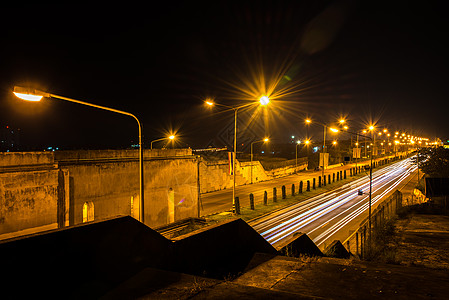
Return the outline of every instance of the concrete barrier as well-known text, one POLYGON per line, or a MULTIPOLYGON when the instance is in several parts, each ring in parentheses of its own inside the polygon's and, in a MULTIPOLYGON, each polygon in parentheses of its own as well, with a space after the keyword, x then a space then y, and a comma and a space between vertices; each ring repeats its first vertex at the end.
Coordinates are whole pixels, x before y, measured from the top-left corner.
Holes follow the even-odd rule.
POLYGON ((300 232, 296 232, 292 234, 280 244, 275 247, 281 254, 292 257, 298 257, 302 255, 313 256, 323 256, 323 254, 320 250, 310 238, 304 233, 300 232))
POLYGON ((197 232, 174 239, 174 251, 176 271, 191 274, 221 279, 228 276, 237 274, 245 269, 255 253, 277 254, 277 250, 250 226, 244 221, 240 219, 235 219, 213 226, 209 226, 197 232))
POLYGON ((128 216, 114 218, 98 222, 93 222, 0 242, 0 264, 3 275, 1 296, 6 298, 10 295, 16 298, 26 298, 30 296, 43 295, 47 298, 97 298, 121 282, 147 267, 167 269, 172 268, 172 243, 155 231, 132 218, 128 216))
POLYGON ((339 240, 334 240, 324 251, 324 255, 328 257, 341 258, 347 259, 350 258, 350 254, 339 240))

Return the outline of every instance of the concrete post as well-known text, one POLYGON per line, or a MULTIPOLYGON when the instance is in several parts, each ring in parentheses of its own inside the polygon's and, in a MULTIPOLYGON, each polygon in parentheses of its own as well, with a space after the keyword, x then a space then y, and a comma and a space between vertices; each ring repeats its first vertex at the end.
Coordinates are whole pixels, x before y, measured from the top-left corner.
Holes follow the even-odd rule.
POLYGON ((323 178, 323 185, 326 186, 326 175, 324 175, 323 178))
POLYGON ((312 187, 314 189, 316 189, 316 178, 313 178, 313 182, 312 187))
POLYGON ((250 209, 253 210, 255 209, 254 204, 254 196, 251 192, 249 195, 250 203, 250 209))
POLYGON ((286 188, 284 184, 281 189, 282 193, 282 199, 286 199, 286 188))
POLYGON ((268 204, 268 196, 267 191, 264 191, 264 193, 263 204, 266 205, 268 204))
POLYGON ((331 184, 331 176, 332 175, 328 174, 328 183, 331 184))
POLYGON ((237 195, 235 198, 235 212, 238 216, 240 213, 240 207, 239 198, 237 195))
POLYGON ((319 176, 318 179, 318 186, 320 189, 321 185, 321 176, 319 176))
POLYGON ((344 179, 347 179, 347 173, 345 169, 343 175, 344 173, 344 179))
POLYGON ((333 173, 333 181, 331 182, 335 182, 336 178, 335 173, 333 173))
POLYGON ((302 193, 303 191, 303 181, 301 181, 300 180, 298 193, 302 193))
POLYGON ((310 180, 307 180, 307 182, 306 191, 310 191, 310 180))
POLYGON ((291 196, 294 196, 295 194, 295 184, 292 184, 291 189, 291 196))

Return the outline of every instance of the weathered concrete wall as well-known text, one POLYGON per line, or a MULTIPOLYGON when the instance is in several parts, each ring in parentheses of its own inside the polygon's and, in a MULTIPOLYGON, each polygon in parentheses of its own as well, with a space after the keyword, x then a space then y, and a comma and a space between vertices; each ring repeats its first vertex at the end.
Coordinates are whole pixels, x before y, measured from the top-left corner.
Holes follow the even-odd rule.
MULTIPOLYGON (((84 150, 80 151, 68 151, 21 153, 0 153, 0 238, 6 238, 38 231, 82 223, 84 221, 100 220, 118 215, 130 215, 138 219, 140 203, 139 196, 139 167, 138 150, 101 150, 95 151, 84 150)), ((174 220, 198 216, 198 162, 190 149, 173 149, 159 150, 144 150, 145 224, 154 227, 169 223, 169 200, 173 202, 174 220)))
POLYGON ((13 167, 31 165, 39 165, 54 164, 54 159, 53 152, 0 152, 0 167, 13 167))
POLYGON ((59 179, 60 172, 57 167, 53 165, 54 162, 52 154, 47 152, 36 152, 32 153, 0 153, 0 238, 6 238, 13 237, 15 232, 26 232, 30 228, 36 228, 49 229, 58 227, 58 205, 62 208, 64 207, 63 198, 59 190, 60 178, 59 179))
MULTIPOLYGON (((94 220, 102 219, 118 215, 130 215, 138 218, 139 196, 139 163, 137 150, 108 150, 106 151, 83 151, 57 152, 56 159, 60 165, 69 170, 70 210, 69 220, 71 225, 83 223, 83 207, 85 203, 93 203, 94 220)), ((145 219, 145 223, 152 227, 164 225, 169 222, 169 199, 174 201, 174 220, 198 216, 198 163, 196 157, 191 155, 191 149, 169 149, 167 150, 145 150, 144 155, 145 219)))
MULTIPOLYGON (((233 176, 229 174, 229 166, 228 161, 224 160, 222 161, 215 161, 213 162, 201 161, 200 166, 200 192, 205 193, 233 187, 233 176)), ((268 171, 265 170, 259 161, 252 161, 252 183, 264 181, 292 174, 297 171, 306 170, 308 165, 307 162, 299 164, 297 168, 293 166, 275 169, 268 171)), ((240 185, 251 184, 251 162, 239 162, 237 159, 236 164, 236 186, 240 185)))

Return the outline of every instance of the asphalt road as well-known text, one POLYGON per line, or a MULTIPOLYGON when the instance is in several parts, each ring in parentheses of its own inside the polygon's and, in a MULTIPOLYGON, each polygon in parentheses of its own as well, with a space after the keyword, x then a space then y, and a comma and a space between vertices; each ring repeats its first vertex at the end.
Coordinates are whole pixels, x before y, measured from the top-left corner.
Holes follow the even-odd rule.
MULTIPOLYGON (((280 197, 282 185, 285 185, 287 189, 287 193, 290 193, 291 185, 294 183, 297 191, 300 181, 304 181, 304 191, 306 182, 309 179, 312 185, 312 179, 322 175, 322 171, 302 171, 297 174, 293 174, 289 176, 262 182, 246 185, 236 187, 235 195, 239 197, 241 206, 249 206, 249 194, 253 193, 256 203, 263 203, 263 191, 267 191, 270 200, 272 196, 273 187, 277 188, 278 197, 280 197)), ((206 216, 215 213, 232 210, 232 189, 224 189, 224 190, 201 194, 201 215, 206 216)), ((325 170, 325 174, 331 174, 341 170, 352 168, 356 164, 349 164, 347 165, 325 170)), ((358 162, 357 166, 369 164, 369 160, 358 162)), ((347 172, 347 176, 349 176, 349 170, 347 172)))
MULTIPOLYGON (((273 245, 275 245, 294 232, 300 231, 305 233, 322 249, 336 239, 343 240, 350 234, 350 229, 354 230, 363 219, 368 216, 369 188, 369 178, 365 176, 341 187, 306 200, 249 223, 258 232, 273 245), (361 196, 356 192, 361 188, 365 193, 361 196)), ((408 183, 411 179, 417 167, 411 163, 410 159, 405 159, 373 172, 372 211, 382 199, 408 183)))

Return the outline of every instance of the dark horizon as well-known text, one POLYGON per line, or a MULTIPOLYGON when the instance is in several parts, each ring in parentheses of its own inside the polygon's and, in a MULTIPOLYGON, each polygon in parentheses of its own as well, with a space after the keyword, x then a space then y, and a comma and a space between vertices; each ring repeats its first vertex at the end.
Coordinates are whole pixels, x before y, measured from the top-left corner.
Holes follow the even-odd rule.
MULTIPOLYGON (((448 66, 445 41, 448 25, 443 9, 444 1, 432 1, 419 4, 402 1, 392 3, 381 1, 372 6, 351 1, 296 1, 238 2, 218 1, 213 3, 176 1, 169 4, 159 3, 150 8, 114 5, 106 7, 31 4, 25 8, 9 3, 0 21, 3 29, 0 98, 0 125, 21 129, 21 141, 23 145, 69 148, 124 148, 137 142, 137 124, 132 118, 54 99, 46 99, 40 103, 23 103, 11 94, 14 85, 29 85, 56 94, 134 113, 143 123, 144 146, 170 132, 177 131, 181 137, 179 146, 198 148, 214 144, 220 146, 233 122, 233 112, 217 107, 210 111, 204 107, 203 100, 209 98, 226 105, 240 105, 267 93, 274 96, 268 110, 239 111, 241 129, 251 133, 248 139, 266 135, 287 143, 292 135, 305 136, 304 117, 311 117, 318 122, 332 123, 346 116, 352 129, 361 129, 371 122, 392 131, 405 130, 410 134, 443 139, 449 136, 449 125, 445 120, 445 104, 449 91, 446 83, 448 66)), ((308 129, 315 140, 322 139, 322 127, 308 129)))

